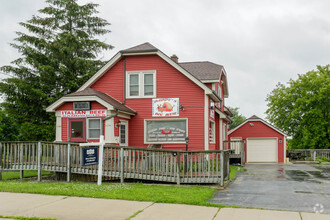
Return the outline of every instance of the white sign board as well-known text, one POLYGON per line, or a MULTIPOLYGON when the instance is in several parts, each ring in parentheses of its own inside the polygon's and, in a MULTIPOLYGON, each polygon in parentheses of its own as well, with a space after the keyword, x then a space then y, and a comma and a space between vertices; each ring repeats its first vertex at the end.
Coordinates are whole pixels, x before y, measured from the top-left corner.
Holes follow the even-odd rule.
POLYGON ((215 109, 214 111, 215 105, 215 104, 211 99, 210 104, 210 117, 214 119, 215 113, 215 109))
POLYGON ((107 110, 99 110, 81 111, 77 111, 71 110, 69 111, 61 111, 61 117, 74 118, 94 117, 106 117, 107 115, 107 110))
POLYGON ((179 116, 179 98, 161 98, 157 99, 153 99, 152 102, 152 116, 155 117, 164 117, 179 116))

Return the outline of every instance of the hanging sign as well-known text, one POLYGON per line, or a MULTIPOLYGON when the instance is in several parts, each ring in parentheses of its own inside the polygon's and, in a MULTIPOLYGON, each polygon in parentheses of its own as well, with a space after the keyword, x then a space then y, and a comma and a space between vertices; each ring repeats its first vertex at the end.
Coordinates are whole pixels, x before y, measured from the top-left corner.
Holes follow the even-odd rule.
POLYGON ((155 117, 164 117, 179 116, 179 98, 161 98, 157 99, 153 99, 152 102, 152 116, 155 117))
POLYGON ((107 110, 99 110, 81 111, 77 111, 71 110, 69 111, 61 111, 61 117, 76 118, 93 117, 106 117, 107 115, 107 110))
POLYGON ((145 139, 146 143, 185 143, 185 139, 187 135, 187 120, 183 119, 184 120, 147 120, 146 123, 145 139))
POLYGON ((96 147, 90 147, 86 148, 82 148, 82 164, 83 166, 96 165, 98 164, 98 148, 96 147))

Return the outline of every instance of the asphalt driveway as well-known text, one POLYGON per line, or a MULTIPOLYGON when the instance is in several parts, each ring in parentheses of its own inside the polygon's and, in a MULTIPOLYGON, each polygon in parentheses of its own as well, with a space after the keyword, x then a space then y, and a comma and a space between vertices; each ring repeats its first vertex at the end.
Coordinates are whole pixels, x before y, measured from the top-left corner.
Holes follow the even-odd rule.
POLYGON ((321 211, 324 213, 330 213, 330 166, 298 164, 279 165, 275 164, 247 164, 243 169, 245 170, 238 175, 235 181, 225 190, 216 193, 211 201, 213 203, 238 206, 281 210, 302 211, 310 212, 321 211))

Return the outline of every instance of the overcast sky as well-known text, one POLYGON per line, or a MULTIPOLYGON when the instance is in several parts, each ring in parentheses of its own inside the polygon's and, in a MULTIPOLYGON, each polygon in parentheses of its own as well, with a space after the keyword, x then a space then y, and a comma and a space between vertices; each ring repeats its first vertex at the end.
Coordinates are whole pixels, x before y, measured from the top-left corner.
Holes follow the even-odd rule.
MULTIPOLYGON (((330 63, 330 0, 235 0, 168 0, 164 1, 148 0, 125 0, 119 1, 95 0, 99 5, 100 16, 112 24, 110 28, 112 32, 100 38, 116 47, 112 50, 104 52, 101 56, 105 60, 109 59, 120 50, 128 48, 145 42, 149 42, 170 56, 174 53, 179 57, 179 61, 210 61, 224 66, 227 72, 229 87, 229 97, 226 101, 226 105, 240 108, 240 113, 247 117, 255 114, 260 117, 265 117, 267 95, 273 90, 278 82, 284 83, 288 82, 290 78, 297 79, 297 74, 303 74, 316 68, 316 65, 325 65, 330 63)), ((46 5, 44 0, 0 0, 0 47, 2 51, 0 55, 0 66, 8 64, 20 55, 9 45, 16 36, 14 32, 18 30, 24 30, 17 23, 28 20, 46 5)), ((86 0, 78 0, 80 4, 90 2, 86 0)))

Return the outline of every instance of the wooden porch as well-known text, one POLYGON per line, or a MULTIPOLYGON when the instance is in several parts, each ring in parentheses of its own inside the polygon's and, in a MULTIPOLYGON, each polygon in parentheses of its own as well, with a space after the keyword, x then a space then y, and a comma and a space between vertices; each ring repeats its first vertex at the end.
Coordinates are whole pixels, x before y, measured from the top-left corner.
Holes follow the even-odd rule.
MULTIPOLYGON (((218 184, 223 185, 225 180, 229 178, 230 167, 229 166, 229 159, 230 155, 228 150, 214 151, 179 151, 160 149, 152 149, 132 147, 111 146, 105 145, 103 153, 103 167, 102 174, 103 176, 120 178, 122 183, 126 179, 149 180, 153 181, 170 182, 179 184, 183 183, 188 184, 218 184)), ((1 172, 12 171, 38 170, 38 180, 41 181, 41 170, 67 173, 67 181, 71 181, 71 173, 77 174, 98 175, 98 165, 82 166, 82 147, 75 143, 28 142, 0 142, 0 181, 1 179, 1 172)))

